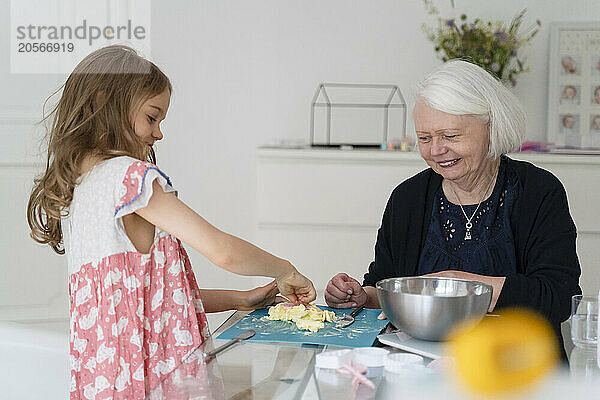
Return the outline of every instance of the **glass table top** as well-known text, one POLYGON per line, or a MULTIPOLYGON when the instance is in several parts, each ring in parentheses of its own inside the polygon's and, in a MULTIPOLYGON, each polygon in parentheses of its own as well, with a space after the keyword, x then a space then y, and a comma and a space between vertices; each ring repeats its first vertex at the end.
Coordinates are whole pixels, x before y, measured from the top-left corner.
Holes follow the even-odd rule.
MULTIPOLYGON (((378 377, 370 379, 374 384, 374 390, 365 385, 353 385, 351 376, 341 374, 334 371, 315 368, 316 355, 324 350, 339 349, 331 346, 279 343, 266 343, 251 341, 239 343, 209 359, 205 359, 204 353, 227 342, 215 338, 245 316, 249 312, 235 312, 215 331, 211 338, 194 352, 185 363, 166 376, 161 386, 152 391, 147 399, 304 399, 370 399, 423 398, 464 399, 467 395, 450 374, 432 372, 425 376, 411 377, 385 372, 378 377)), ((582 361, 571 364, 571 372, 563 369, 548 377, 532 392, 528 394, 528 399, 562 399, 576 395, 577 399, 600 398, 599 370, 594 354, 575 349, 576 355, 582 361)), ((401 351, 386 346, 389 351, 401 351)))

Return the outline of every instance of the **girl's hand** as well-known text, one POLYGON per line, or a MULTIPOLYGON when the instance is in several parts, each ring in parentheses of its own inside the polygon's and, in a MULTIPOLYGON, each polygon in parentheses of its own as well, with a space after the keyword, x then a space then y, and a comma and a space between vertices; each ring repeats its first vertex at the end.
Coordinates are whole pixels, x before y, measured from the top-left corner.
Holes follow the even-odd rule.
POLYGON ((295 304, 302 303, 308 304, 316 299, 316 291, 311 281, 303 275, 301 274, 290 264, 292 268, 290 272, 285 274, 280 277, 276 278, 277 286, 281 295, 289 299, 289 301, 295 304))
POLYGON ((364 305, 368 299, 367 293, 357 280, 344 273, 339 273, 332 278, 328 283, 326 288, 325 297, 326 302, 330 307, 337 308, 350 308, 364 305))
POLYGON ((262 308, 286 301, 286 299, 277 295, 279 291, 275 280, 264 286, 258 287, 241 293, 242 297, 237 309, 241 311, 249 311, 262 308))

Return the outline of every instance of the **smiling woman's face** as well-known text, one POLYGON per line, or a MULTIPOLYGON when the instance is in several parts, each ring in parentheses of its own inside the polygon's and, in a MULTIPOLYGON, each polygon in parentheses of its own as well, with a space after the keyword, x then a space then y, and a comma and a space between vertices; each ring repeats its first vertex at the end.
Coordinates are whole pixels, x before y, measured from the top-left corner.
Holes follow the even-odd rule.
POLYGON ((413 115, 420 153, 422 157, 432 169, 444 178, 460 185, 474 182, 486 172, 490 162, 488 155, 489 141, 488 124, 476 117, 470 116, 458 116, 446 113, 432 108, 420 100, 415 104, 413 115))

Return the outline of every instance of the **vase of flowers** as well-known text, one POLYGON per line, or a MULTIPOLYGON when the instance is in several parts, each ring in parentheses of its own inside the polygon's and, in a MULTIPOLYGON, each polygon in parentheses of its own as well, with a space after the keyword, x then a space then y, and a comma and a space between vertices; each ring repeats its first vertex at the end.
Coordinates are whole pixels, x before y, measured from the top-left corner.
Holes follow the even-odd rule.
MULTIPOLYGON (((531 27, 523 32, 520 31, 526 10, 524 9, 514 17, 508 26, 503 21, 484 21, 478 18, 470 21, 466 14, 462 14, 457 18, 442 18, 431 0, 423 0, 429 14, 438 16, 438 25, 432 28, 423 23, 422 27, 427 36, 434 44, 437 55, 445 62, 449 60, 458 58, 471 62, 484 68, 506 84, 516 85, 516 76, 522 72, 528 72, 529 68, 525 66, 525 60, 519 53, 519 49, 530 42, 538 32, 541 25, 539 20, 531 27)), ((453 9, 455 1, 451 0, 453 9)))

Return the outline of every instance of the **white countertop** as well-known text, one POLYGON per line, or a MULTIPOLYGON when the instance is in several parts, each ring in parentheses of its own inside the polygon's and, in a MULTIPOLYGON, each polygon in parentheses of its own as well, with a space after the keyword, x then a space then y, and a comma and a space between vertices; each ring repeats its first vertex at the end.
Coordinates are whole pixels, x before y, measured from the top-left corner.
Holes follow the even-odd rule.
MULTIPOLYGON (((372 161, 386 161, 401 162, 405 161, 418 162, 424 162, 418 152, 391 151, 372 149, 354 149, 350 150, 338 149, 327 149, 303 147, 296 148, 274 147, 258 147, 256 155, 262 159, 275 159, 279 158, 290 159, 316 159, 339 160, 372 161)), ((521 160, 529 161, 535 163, 570 164, 591 164, 600 165, 600 155, 582 154, 547 153, 520 152, 518 153, 510 153, 509 157, 521 160)))

